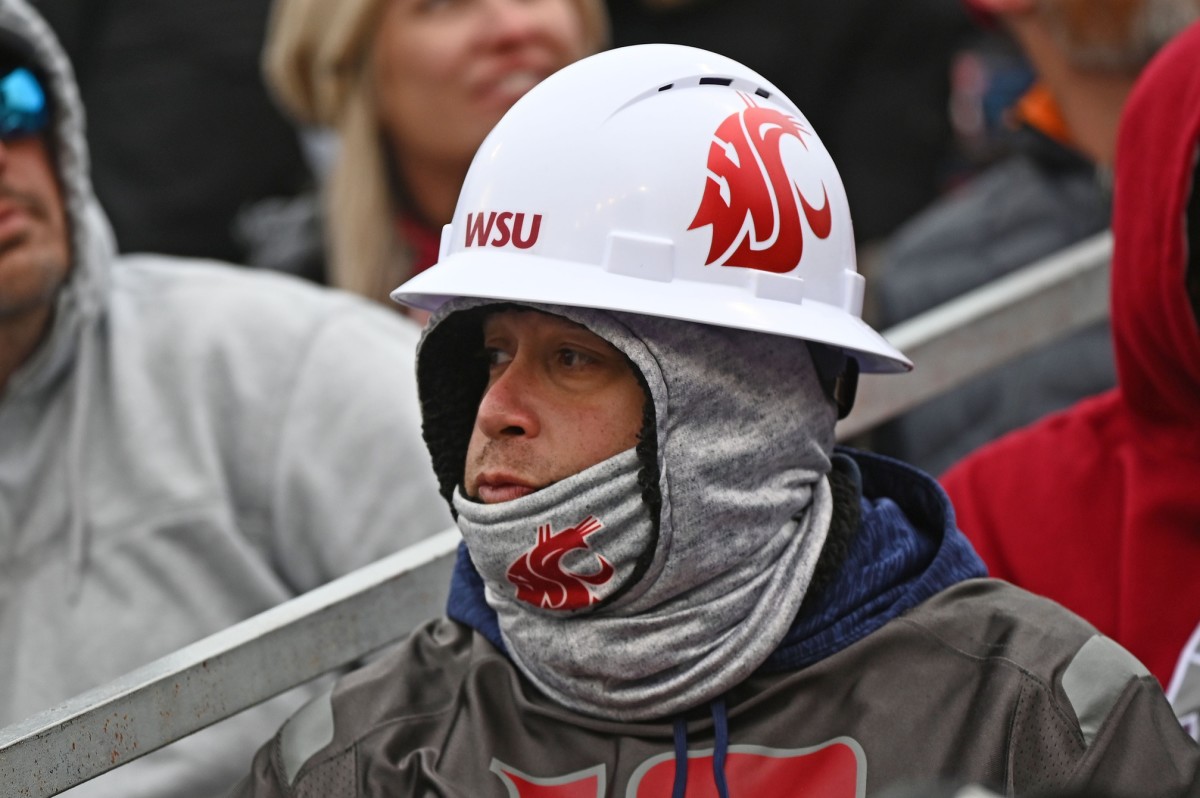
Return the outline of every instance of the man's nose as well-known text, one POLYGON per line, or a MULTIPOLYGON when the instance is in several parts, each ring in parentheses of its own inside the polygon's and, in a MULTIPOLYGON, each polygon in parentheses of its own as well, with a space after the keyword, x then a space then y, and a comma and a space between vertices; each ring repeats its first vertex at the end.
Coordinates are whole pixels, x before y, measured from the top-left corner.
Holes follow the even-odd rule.
POLYGON ((485 392, 478 409, 477 425, 488 438, 495 439, 510 437, 534 437, 540 433, 540 423, 535 409, 537 384, 536 376, 525 362, 518 359, 511 362, 485 392))

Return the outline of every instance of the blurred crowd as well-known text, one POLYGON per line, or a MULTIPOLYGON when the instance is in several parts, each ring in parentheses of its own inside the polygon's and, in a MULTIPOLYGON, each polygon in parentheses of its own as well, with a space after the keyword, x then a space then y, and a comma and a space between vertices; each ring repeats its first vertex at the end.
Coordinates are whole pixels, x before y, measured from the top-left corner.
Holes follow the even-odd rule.
MULTIPOLYGON (((1187 30, 1196 39, 1198 0, 841 0, 205 0, 28 0, 49 25, 26 37, 72 79, 46 74, 52 123, 20 120, 34 134, 55 127, 52 155, 71 252, 47 251, 23 279, 0 276, 0 535, 8 581, 0 605, 0 725, 11 723, 452 524, 428 468, 413 385, 414 349, 425 315, 390 302, 391 290, 437 262, 466 172, 493 124, 532 87, 563 66, 604 49, 652 41, 689 44, 725 54, 769 77, 798 105, 835 160, 846 187, 866 293, 864 320, 882 331, 1109 228, 1115 233, 1113 317, 1012 361, 875 429, 857 444, 945 477, 963 529, 993 573, 1062 602, 1145 661, 1195 738, 1200 732, 1200 594, 1162 589, 1189 581, 1200 560, 1195 423, 1200 224, 1188 150, 1166 152, 1162 130, 1188 130, 1196 111, 1143 104, 1132 119, 1127 102, 1160 49, 1187 30), (1171 327, 1169 349, 1145 353, 1158 332, 1147 318, 1171 327), (1137 266, 1181 283, 1143 290, 1137 266), (1113 201, 1117 188, 1146 180, 1140 196, 1113 201), (142 642, 110 651, 125 626, 142 642), (145 632, 152 613, 170 632, 145 632), (1146 152, 1162 152, 1158 174, 1146 152)), ((203 738, 81 787, 79 795, 215 795, 247 768, 249 754, 308 693, 265 706, 240 735, 203 738)), ((10 70, 25 47, 3 35, 0 44, 10 70)))

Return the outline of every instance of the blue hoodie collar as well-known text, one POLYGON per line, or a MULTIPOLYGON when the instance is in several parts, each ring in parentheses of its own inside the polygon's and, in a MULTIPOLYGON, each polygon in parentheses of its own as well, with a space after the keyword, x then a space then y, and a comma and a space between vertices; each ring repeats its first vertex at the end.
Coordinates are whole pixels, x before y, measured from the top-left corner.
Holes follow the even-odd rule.
POLYGON ((859 527, 835 579, 803 605, 786 637, 761 668, 767 672, 799 669, 823 659, 851 645, 942 590, 964 580, 986 576, 986 568, 965 537, 957 530, 952 507, 944 491, 930 476, 902 462, 876 454, 839 448, 835 457, 853 469, 861 485, 859 527))

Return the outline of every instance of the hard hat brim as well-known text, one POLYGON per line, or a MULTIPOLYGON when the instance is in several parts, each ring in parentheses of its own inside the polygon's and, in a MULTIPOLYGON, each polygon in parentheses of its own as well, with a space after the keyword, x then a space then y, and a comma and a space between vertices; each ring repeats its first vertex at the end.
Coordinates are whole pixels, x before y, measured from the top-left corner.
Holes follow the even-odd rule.
POLYGON ((433 312, 452 298, 467 297, 594 308, 649 315, 803 339, 841 348, 857 359, 862 373, 900 373, 912 370, 912 362, 862 320, 833 305, 810 299, 795 302, 763 298, 745 290, 745 302, 726 286, 688 280, 687 302, 681 302, 678 286, 672 288, 672 281, 659 281, 618 274, 561 260, 498 252, 458 252, 407 281, 390 294, 394 301, 433 312))

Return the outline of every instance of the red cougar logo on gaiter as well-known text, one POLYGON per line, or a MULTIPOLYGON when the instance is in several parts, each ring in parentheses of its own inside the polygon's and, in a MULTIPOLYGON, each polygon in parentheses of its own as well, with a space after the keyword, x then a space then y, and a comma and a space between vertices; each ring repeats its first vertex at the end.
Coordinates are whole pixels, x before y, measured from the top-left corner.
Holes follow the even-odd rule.
POLYGON ((600 566, 599 571, 593 574, 582 574, 566 570, 562 564, 563 557, 569 552, 581 549, 588 550, 586 539, 604 526, 601 521, 590 515, 578 524, 554 534, 549 523, 538 526, 535 545, 511 564, 507 572, 507 579, 517 587, 516 598, 535 606, 559 610, 571 610, 589 606, 599 600, 589 587, 605 585, 613 577, 615 569, 604 557, 595 554, 600 566))
POLYGON ((802 211, 814 235, 821 239, 828 238, 832 221, 827 192, 822 183, 822 203, 818 209, 810 203, 787 173, 780 152, 783 136, 794 136, 807 151, 804 136, 810 133, 798 121, 775 110, 756 106, 751 97, 742 93, 747 108, 726 118, 714 133, 707 161, 708 178, 698 211, 688 229, 712 225, 712 238, 706 266, 721 259, 721 265, 781 273, 791 271, 799 264, 803 251, 802 211))

